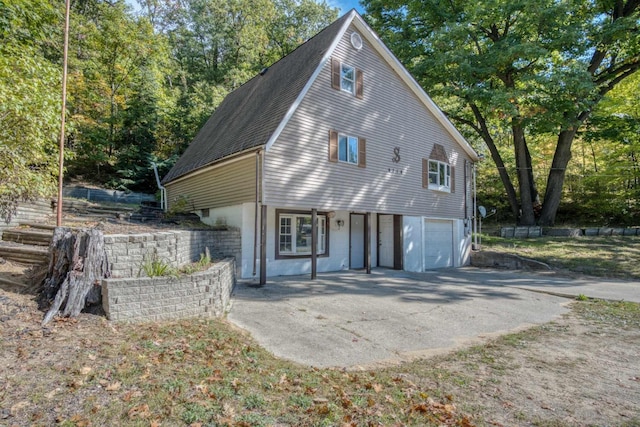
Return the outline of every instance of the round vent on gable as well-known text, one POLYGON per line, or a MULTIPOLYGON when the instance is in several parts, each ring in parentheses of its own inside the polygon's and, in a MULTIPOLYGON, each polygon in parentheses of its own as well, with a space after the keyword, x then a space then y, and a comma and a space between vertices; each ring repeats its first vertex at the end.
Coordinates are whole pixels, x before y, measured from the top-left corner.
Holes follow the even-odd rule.
POLYGON ((354 32, 351 35, 351 43, 353 47, 357 50, 360 50, 363 46, 363 42, 361 37, 358 33, 354 32))

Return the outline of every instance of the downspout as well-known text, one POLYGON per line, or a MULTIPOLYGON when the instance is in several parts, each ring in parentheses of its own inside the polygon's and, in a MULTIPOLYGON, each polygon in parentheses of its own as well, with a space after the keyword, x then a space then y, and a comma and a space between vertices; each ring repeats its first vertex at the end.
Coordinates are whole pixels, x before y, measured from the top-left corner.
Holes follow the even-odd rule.
POLYGON ((472 165, 473 185, 473 216, 472 214, 473 222, 473 235, 474 237, 473 250, 479 250, 478 240, 477 207, 477 163, 473 161, 472 165))
POLYGON ((260 167, 260 154, 261 150, 256 150, 255 177, 255 196, 254 219, 254 234, 253 257, 253 271, 252 273, 255 278, 257 272, 258 241, 259 225, 259 215, 260 187, 259 183, 260 167))
POLYGON ((161 194, 161 207, 165 212, 167 208, 166 203, 166 191, 165 187, 162 186, 159 177, 157 166, 154 161, 151 163, 153 167, 157 185, 160 190, 161 194))
POLYGON ((470 223, 469 225, 470 219, 468 210, 469 194, 469 180, 470 162, 465 159, 464 162, 464 173, 463 177, 464 185, 464 215, 465 237, 467 237, 468 230, 470 227, 470 223))

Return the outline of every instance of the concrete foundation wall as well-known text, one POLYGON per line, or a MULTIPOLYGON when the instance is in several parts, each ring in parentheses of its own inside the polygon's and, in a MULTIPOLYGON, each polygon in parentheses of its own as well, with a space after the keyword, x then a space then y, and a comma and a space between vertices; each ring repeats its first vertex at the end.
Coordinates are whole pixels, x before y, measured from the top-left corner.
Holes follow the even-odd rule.
POLYGON ((227 258, 205 271, 177 277, 153 277, 109 279, 102 279, 102 295, 103 307, 109 319, 116 321, 153 321, 202 316, 209 317, 219 317, 224 314, 228 306, 232 290, 235 283, 235 261, 231 258, 227 258))

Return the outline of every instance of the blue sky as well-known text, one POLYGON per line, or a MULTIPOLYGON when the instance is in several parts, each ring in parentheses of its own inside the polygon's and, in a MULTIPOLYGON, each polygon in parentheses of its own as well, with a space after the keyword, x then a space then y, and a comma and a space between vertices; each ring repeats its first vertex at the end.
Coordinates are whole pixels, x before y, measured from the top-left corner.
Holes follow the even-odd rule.
POLYGON ((327 0, 327 2, 330 6, 340 8, 340 15, 342 15, 350 10, 354 7, 361 15, 364 11, 358 0, 327 0))

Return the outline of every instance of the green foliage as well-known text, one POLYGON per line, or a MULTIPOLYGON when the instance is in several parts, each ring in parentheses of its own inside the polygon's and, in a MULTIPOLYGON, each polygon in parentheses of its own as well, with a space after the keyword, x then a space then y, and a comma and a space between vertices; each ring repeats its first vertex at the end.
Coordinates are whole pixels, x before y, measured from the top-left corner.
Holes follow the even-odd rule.
POLYGON ((4 48, 0 53, 0 97, 3 101, 0 105, 0 189, 0 216, 9 220, 18 200, 29 200, 41 196, 54 195, 57 172, 57 154, 56 133, 59 129, 59 97, 50 91, 50 87, 56 87, 59 82, 59 74, 30 49, 24 48, 18 51, 10 51, 4 48))
POLYGON ((193 274, 193 273, 205 270, 212 264, 212 260, 208 253, 201 253, 199 260, 193 263, 183 266, 180 270, 181 273, 188 274, 193 274))
POLYGON ((153 256, 146 259, 142 263, 139 275, 143 272, 148 277, 154 277, 169 276, 176 275, 177 271, 165 260, 159 258, 154 254, 153 256))
POLYGON ((178 214, 187 213, 192 211, 191 206, 192 205, 188 197, 181 194, 178 198, 171 203, 171 206, 167 213, 170 216, 178 214))
POLYGON ((525 224, 535 223, 539 202, 537 186, 545 187, 539 220, 544 224, 553 224, 558 207, 576 133, 603 96, 640 67, 640 35, 636 30, 639 20, 638 2, 626 2, 624 7, 612 2, 596 3, 580 0, 574 2, 503 0, 437 2, 433 1, 365 0, 367 18, 392 50, 417 78, 424 88, 438 100, 449 116, 478 147, 484 142, 497 168, 514 218, 525 224), (550 139, 554 142, 549 146, 537 148, 550 139), (513 161, 504 155, 510 151, 513 161), (537 178, 534 173, 548 174, 537 178))

